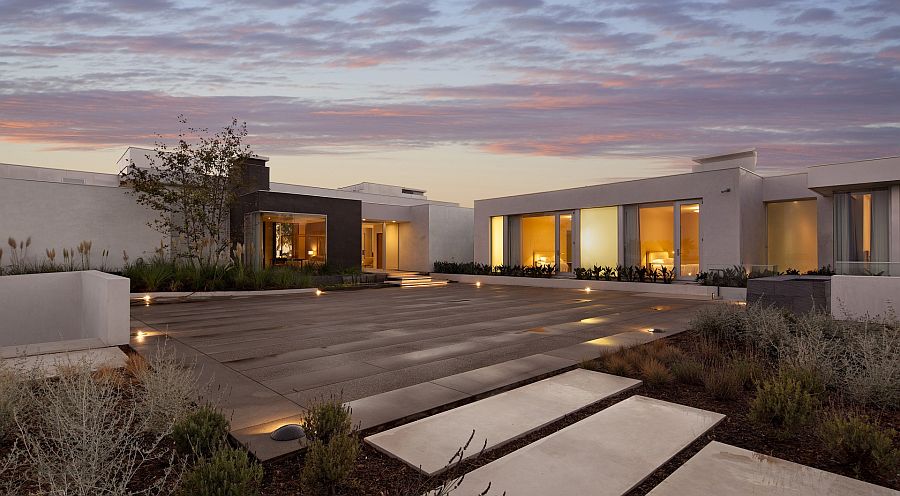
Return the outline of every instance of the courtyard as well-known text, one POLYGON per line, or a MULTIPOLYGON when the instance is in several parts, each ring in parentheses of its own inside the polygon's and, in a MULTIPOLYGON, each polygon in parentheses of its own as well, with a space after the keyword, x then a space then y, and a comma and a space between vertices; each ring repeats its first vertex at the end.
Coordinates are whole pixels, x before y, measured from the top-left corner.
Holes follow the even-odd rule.
POLYGON ((633 344, 633 336, 664 336, 684 329, 694 311, 709 301, 628 292, 569 290, 489 285, 451 284, 437 289, 391 288, 283 296, 228 298, 132 306, 132 346, 150 357, 158 346, 166 346, 196 366, 201 379, 221 395, 222 408, 231 416, 233 433, 262 458, 279 455, 297 446, 265 448, 268 432, 300 415, 312 401, 337 394, 354 407, 354 417, 366 428, 376 427, 497 389, 572 367, 597 355, 586 342, 609 339, 609 346, 619 346, 616 336, 632 337, 619 344, 633 344), (651 328, 661 329, 663 333, 649 334, 651 328))

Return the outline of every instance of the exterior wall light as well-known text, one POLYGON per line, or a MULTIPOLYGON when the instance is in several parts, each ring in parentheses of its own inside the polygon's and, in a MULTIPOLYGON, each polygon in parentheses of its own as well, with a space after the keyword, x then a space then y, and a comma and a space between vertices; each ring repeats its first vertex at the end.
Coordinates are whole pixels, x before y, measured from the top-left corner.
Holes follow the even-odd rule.
POLYGON ((279 427, 270 433, 270 439, 277 441, 291 441, 306 437, 301 424, 291 423, 279 427))

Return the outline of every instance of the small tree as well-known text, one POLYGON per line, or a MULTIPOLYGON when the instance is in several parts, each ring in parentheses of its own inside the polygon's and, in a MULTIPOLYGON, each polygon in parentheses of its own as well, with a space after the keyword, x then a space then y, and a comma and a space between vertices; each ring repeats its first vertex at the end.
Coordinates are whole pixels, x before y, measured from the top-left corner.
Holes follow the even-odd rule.
POLYGON ((148 168, 137 167, 132 164, 120 173, 130 183, 137 202, 156 211, 159 215, 149 226, 168 236, 177 249, 172 252, 201 265, 215 263, 221 255, 228 253, 229 243, 227 228, 230 210, 236 199, 237 191, 243 182, 245 162, 252 153, 249 146, 242 143, 247 135, 246 122, 240 123, 235 119, 220 131, 211 135, 206 128, 197 129, 187 126, 187 119, 180 114, 177 121, 181 124, 176 145, 170 146, 164 142, 161 134, 152 154, 147 156, 150 163, 148 168))

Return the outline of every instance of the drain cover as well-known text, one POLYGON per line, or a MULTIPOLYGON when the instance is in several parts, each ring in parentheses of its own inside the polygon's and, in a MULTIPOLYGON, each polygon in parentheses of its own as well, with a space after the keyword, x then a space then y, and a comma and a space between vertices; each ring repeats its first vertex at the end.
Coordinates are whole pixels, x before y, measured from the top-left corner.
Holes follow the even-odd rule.
POLYGON ((305 435, 302 426, 298 424, 287 424, 273 431, 270 436, 274 441, 290 441, 299 439, 305 437, 305 435))

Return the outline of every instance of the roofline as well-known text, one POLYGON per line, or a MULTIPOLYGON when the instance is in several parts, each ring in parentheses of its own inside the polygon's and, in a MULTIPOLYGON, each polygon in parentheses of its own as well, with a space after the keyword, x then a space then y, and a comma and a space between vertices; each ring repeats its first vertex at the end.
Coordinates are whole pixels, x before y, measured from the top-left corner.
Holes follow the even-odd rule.
POLYGON ((892 155, 894 156, 889 156, 872 158, 855 160, 846 161, 829 163, 817 164, 806 167, 811 168, 828 166, 835 165, 851 164, 854 163, 875 161, 880 160, 895 159, 900 158, 900 155, 892 155))
POLYGON ((754 147, 753 148, 743 149, 734 151, 700 156, 692 157, 691 160, 697 163, 716 158, 722 158, 754 153, 758 150, 754 147))

